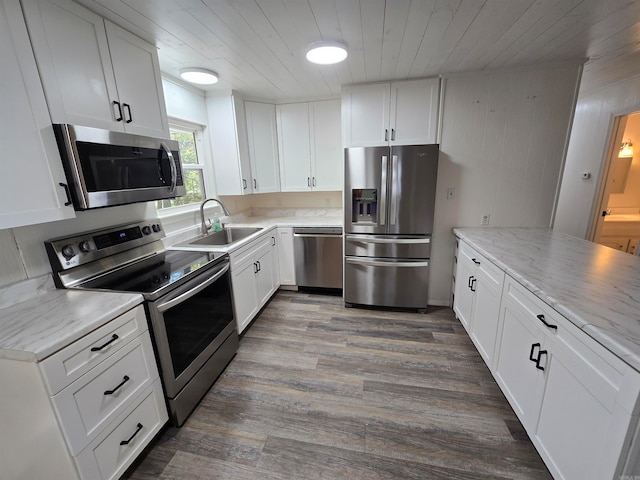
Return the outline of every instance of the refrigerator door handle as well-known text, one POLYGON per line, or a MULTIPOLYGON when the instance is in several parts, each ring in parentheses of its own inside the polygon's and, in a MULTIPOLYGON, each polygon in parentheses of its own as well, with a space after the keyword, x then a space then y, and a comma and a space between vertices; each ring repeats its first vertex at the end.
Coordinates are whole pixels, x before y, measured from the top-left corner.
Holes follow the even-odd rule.
POLYGON ((381 225, 385 225, 386 221, 386 213, 387 191, 387 170, 388 158, 386 155, 382 157, 381 186, 380 205, 379 211, 380 213, 380 219, 378 223, 381 225))
POLYGON ((430 238, 411 238, 407 239, 389 238, 365 238, 357 236, 347 235, 345 240, 352 242, 372 243, 391 244, 430 244, 430 238))
POLYGON ((345 257, 346 263, 355 264, 359 264, 365 266, 374 266, 385 267, 400 268, 407 267, 412 268, 421 267, 425 267, 429 266, 429 261, 413 261, 409 262, 397 261, 372 260, 360 257, 345 257))
POLYGON ((397 196, 398 188, 397 182, 398 170, 398 156, 393 154, 392 159, 392 168, 390 186, 391 193, 390 208, 390 212, 389 225, 396 225, 398 194, 397 196))

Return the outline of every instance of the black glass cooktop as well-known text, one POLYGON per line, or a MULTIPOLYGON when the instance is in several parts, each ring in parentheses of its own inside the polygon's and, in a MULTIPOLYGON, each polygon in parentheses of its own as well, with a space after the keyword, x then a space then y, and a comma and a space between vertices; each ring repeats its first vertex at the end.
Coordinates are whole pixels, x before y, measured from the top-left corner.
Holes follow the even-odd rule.
POLYGON ((224 261, 221 253, 175 251, 171 250, 163 252, 129 266, 114 270, 110 273, 81 284, 80 288, 133 292, 142 294, 146 297, 157 297, 161 291, 167 291, 187 278, 212 267, 220 261, 224 261))

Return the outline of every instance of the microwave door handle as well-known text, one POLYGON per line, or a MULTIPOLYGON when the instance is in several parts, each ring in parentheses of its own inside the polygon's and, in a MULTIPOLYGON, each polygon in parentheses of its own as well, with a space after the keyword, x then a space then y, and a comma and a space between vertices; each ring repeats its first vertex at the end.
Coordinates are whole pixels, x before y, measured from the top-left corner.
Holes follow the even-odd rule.
POLYGON ((378 223, 381 225, 385 225, 386 219, 386 212, 387 190, 387 170, 388 156, 382 156, 381 186, 380 187, 381 192, 380 197, 380 206, 379 210, 380 214, 380 219, 378 223))
POLYGON ((165 151, 168 157, 170 165, 171 173, 171 187, 169 191, 170 194, 174 194, 177 186, 177 168, 176 164, 175 159, 169 147, 164 143, 166 142, 161 142, 161 146, 165 151))
POLYGON ((195 287, 168 301, 156 305, 157 310, 161 313, 194 296, 209 286, 216 281, 229 270, 229 263, 223 268, 214 275, 214 276, 199 284, 195 287))

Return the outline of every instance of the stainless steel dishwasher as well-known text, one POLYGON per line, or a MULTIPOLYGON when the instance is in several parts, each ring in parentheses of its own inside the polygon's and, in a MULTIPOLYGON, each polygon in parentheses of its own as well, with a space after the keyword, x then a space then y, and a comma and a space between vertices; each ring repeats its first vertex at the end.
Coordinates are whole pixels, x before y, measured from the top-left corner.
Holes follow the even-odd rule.
POLYGON ((342 227, 299 227, 293 229, 296 282, 299 287, 309 287, 342 289, 343 285, 342 262, 343 255, 342 232, 342 227))

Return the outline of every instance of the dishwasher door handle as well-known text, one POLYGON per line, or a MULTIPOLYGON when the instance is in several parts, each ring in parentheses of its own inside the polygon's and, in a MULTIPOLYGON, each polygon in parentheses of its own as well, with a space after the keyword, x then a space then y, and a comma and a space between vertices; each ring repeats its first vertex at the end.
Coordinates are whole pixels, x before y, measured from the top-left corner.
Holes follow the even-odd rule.
POLYGON ((307 238, 342 238, 342 234, 305 234, 293 233, 294 237, 307 238))
POLYGON ((400 267, 403 268, 407 268, 425 267, 429 266, 429 261, 413 261, 409 262, 403 261, 395 261, 373 260, 368 259, 364 258, 360 258, 346 257, 345 259, 346 263, 355 264, 359 264, 365 266, 370 266, 385 267, 396 268, 400 267))

